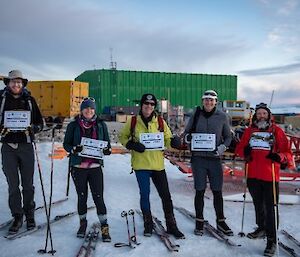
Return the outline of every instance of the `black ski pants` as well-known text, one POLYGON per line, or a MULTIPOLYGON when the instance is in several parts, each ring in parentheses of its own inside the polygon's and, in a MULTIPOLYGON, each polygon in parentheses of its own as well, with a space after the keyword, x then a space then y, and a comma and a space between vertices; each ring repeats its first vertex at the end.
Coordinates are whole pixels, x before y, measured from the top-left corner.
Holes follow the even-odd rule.
POLYGON ((33 213, 35 208, 34 195, 34 187, 33 183, 34 169, 34 152, 32 143, 18 143, 15 148, 4 142, 1 149, 2 159, 2 165, 3 171, 6 177, 8 185, 9 201, 9 205, 12 215, 15 216, 16 215, 29 214, 33 213), (21 177, 22 195, 19 187, 20 185, 20 179, 21 177), (23 208, 22 205, 22 199, 23 201, 23 208))
MULTIPOLYGON (((247 185, 250 193, 252 197, 255 209, 256 220, 256 224, 257 224, 259 228, 265 229, 268 238, 276 238, 275 217, 274 202, 273 191, 273 182, 269 182, 251 178, 247 178, 247 185)), ((275 182, 275 190, 277 206, 276 205, 277 211, 278 215, 278 205, 279 193, 278 182, 275 182)), ((279 223, 279 214, 277 217, 277 227, 279 223)))
POLYGON ((104 202, 103 193, 103 173, 101 167, 91 168, 86 169, 82 168, 72 167, 72 177, 75 185, 78 198, 78 207, 77 205, 79 215, 83 215, 87 213, 88 186, 89 185, 92 195, 93 200, 96 206, 98 216, 99 215, 103 215, 107 213, 107 210, 104 202))

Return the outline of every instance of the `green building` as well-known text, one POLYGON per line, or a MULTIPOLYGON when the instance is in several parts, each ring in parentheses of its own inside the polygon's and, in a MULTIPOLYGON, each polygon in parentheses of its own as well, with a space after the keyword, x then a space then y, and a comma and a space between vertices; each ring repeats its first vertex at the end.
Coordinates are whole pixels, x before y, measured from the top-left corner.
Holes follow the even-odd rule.
POLYGON ((192 108, 200 104, 200 100, 203 92, 208 89, 213 89, 217 91, 219 96, 219 101, 228 100, 237 100, 237 75, 221 75, 203 74, 181 73, 159 72, 135 71, 130 71, 111 69, 100 69, 98 70, 86 70, 74 80, 89 83, 89 95, 95 98, 97 102, 97 109, 102 113, 105 107, 118 106, 135 106, 139 101, 143 93, 153 93, 159 99, 168 99, 173 106, 182 105, 186 108, 192 108))

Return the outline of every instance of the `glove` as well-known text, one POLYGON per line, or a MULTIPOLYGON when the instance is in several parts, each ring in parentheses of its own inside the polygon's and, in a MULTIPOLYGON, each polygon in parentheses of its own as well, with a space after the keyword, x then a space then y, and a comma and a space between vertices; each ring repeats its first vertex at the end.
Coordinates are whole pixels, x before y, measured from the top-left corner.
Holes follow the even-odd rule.
POLYGON ((281 156, 280 158, 279 154, 270 152, 266 157, 268 159, 270 159, 275 162, 281 163, 281 156))
POLYGON ((103 148, 103 154, 106 155, 110 155, 112 153, 112 149, 110 147, 107 147, 103 148))
POLYGON ((192 139, 192 135, 189 133, 188 135, 187 133, 186 139, 186 143, 190 143, 192 139))
POLYGON ((244 148, 244 158, 246 162, 248 162, 252 160, 251 152, 252 150, 251 146, 249 144, 245 147, 244 148))
POLYGON ((81 145, 76 145, 78 146, 74 146, 72 150, 72 153, 76 154, 81 152, 83 150, 83 146, 81 145))
POLYGON ((217 148, 217 154, 221 156, 222 155, 224 155, 222 154, 226 151, 227 147, 223 144, 220 144, 217 148))
POLYGON ((171 137, 171 147, 176 149, 180 149, 181 144, 181 140, 180 137, 179 137, 175 135, 172 139, 171 137))
POLYGON ((41 131, 41 127, 38 125, 36 125, 32 124, 29 128, 28 126, 28 130, 34 134, 35 134, 41 131))
POLYGON ((133 150, 137 152, 142 153, 145 151, 145 147, 142 143, 138 142, 135 142, 131 140, 129 140, 126 145, 126 148, 129 150, 133 150))

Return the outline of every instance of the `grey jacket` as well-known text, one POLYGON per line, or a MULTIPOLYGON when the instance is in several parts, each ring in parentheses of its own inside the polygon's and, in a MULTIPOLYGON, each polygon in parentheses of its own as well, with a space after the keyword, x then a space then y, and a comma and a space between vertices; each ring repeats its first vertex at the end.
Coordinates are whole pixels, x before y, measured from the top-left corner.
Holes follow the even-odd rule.
MULTIPOLYGON (((231 131, 227 114, 219 110, 215 110, 215 112, 208 118, 205 117, 201 109, 196 126, 196 131, 190 131, 192 128, 194 117, 196 110, 192 115, 185 129, 185 134, 192 133, 207 133, 216 135, 216 150, 219 145, 224 144, 227 148, 230 144, 232 139, 231 131)), ((195 151, 192 152, 193 156, 211 157, 217 158, 221 158, 214 152, 207 152, 209 151, 201 152, 195 151)))

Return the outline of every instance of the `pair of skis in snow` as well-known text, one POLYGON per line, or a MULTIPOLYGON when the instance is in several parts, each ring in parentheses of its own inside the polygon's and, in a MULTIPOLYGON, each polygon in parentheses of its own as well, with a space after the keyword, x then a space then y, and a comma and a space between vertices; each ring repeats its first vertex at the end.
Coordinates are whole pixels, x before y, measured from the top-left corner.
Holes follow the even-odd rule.
MULTIPOLYGON (((162 224, 162 221, 160 220, 156 217, 152 215, 153 223, 153 233, 157 235, 167 248, 169 251, 174 252, 178 252, 180 247, 179 245, 174 243, 171 237, 166 231, 166 230, 162 224)), ((142 212, 140 210, 136 210, 137 213, 141 216, 143 216, 142 212)))
MULTIPOLYGON (((12 240, 26 236, 36 232, 47 227, 49 223, 45 222, 38 225, 34 228, 30 230, 21 230, 15 234, 11 234, 4 236, 6 238, 10 240, 12 240)), ((58 222, 62 220, 73 216, 77 214, 77 211, 73 211, 62 215, 58 215, 53 218, 50 220, 50 224, 53 224, 58 222)), ((92 207, 88 207, 88 210, 95 208, 95 206, 90 206, 92 207)))
MULTIPOLYGON (((226 245, 235 247, 238 246, 242 246, 239 244, 237 244, 231 240, 224 234, 211 225, 208 221, 205 221, 204 226, 205 230, 211 235, 220 241, 226 244, 226 245)), ((278 243, 279 247, 292 257, 300 257, 300 255, 296 253, 296 251, 292 248, 283 243, 281 242, 283 241, 278 241, 278 243)), ((196 216, 191 212, 181 207, 174 207, 174 208, 187 217, 194 220, 196 219, 196 216)), ((285 230, 280 231, 292 242, 298 246, 300 249, 300 242, 289 233, 285 230)))
POLYGON ((133 209, 130 209, 128 212, 124 211, 121 212, 121 217, 125 218, 127 231, 128 239, 128 243, 115 243, 114 246, 117 247, 129 247, 133 249, 134 248, 138 245, 140 244, 137 240, 136 226, 135 219, 135 213, 133 209), (129 223, 128 216, 131 216, 132 218, 132 233, 131 231, 129 223))
MULTIPOLYGON (((13 218, 9 220, 0 224, 0 229, 3 229, 7 227, 13 222, 13 218)), ((52 206, 55 205, 57 205, 64 202, 68 200, 68 198, 65 198, 52 202, 52 206)), ((44 205, 43 205, 36 207, 35 210, 36 211, 44 209, 44 205)), ((48 206, 47 207, 48 209, 48 206)))
POLYGON ((101 224, 98 222, 94 223, 93 224, 86 235, 82 244, 76 256, 77 257, 90 257, 94 254, 99 237, 99 236, 101 229, 101 224))

